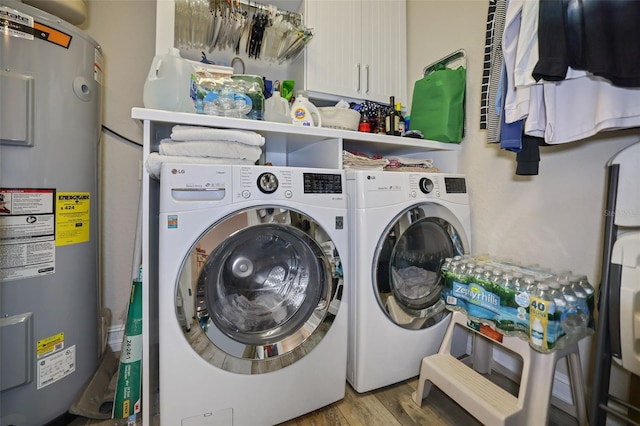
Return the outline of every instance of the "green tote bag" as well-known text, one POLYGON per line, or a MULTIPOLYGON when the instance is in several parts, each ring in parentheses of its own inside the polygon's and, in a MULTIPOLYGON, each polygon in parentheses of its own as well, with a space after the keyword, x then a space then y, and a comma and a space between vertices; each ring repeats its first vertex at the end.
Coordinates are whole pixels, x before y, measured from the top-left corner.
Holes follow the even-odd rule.
POLYGON ((466 69, 462 66, 452 69, 439 64, 434 70, 415 82, 412 100, 411 113, 411 129, 420 130, 425 139, 451 143, 460 143, 463 135, 464 121, 464 101, 466 82, 466 69))

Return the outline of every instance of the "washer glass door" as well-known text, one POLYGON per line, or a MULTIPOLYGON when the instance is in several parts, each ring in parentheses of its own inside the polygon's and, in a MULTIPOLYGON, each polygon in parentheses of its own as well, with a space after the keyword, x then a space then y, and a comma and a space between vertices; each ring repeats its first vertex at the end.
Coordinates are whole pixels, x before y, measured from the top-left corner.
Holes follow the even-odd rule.
POLYGON ((184 262, 176 288, 176 301, 178 320, 183 314, 183 330, 192 347, 206 360, 216 366, 235 373, 254 374, 277 370, 293 363, 311 351, 320 341, 329 328, 340 304, 342 279, 339 256, 327 233, 310 217, 300 212, 276 206, 269 206, 242 211, 223 219, 207 230, 193 246, 192 253, 184 262), (193 322, 184 313, 185 297, 182 282, 190 283, 195 290, 193 322), (194 262, 187 260, 194 255, 201 260, 194 262))
POLYGON ((375 292, 380 306, 391 320, 401 327, 409 329, 420 329, 429 327, 441 320, 445 316, 444 303, 440 297, 443 283, 440 270, 445 258, 464 254, 468 249, 467 238, 462 226, 455 216, 445 207, 435 204, 428 204, 410 207, 397 216, 387 228, 382 236, 374 257, 375 292))

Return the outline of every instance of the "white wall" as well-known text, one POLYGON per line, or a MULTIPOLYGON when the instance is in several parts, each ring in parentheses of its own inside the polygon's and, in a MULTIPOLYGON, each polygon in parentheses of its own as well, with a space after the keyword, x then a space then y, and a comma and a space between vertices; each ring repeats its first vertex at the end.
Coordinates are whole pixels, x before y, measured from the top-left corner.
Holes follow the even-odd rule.
MULTIPOLYGON (((599 280, 604 204, 605 164, 612 155, 640 138, 638 130, 604 133, 588 140, 541 149, 540 175, 529 177, 515 176, 515 154, 500 150, 498 146, 487 144, 485 132, 479 131, 480 82, 488 0, 408 0, 408 66, 409 96, 414 81, 421 77, 423 67, 460 48, 467 51, 468 74, 466 134, 461 155, 461 170, 467 174, 472 204, 472 251, 509 257, 554 268, 586 273, 595 286, 599 280)), ((102 45, 105 58, 104 125, 139 144, 142 140, 140 124, 130 118, 131 107, 142 106, 142 88, 155 48, 155 2, 151 0, 89 0, 89 21, 82 27, 102 45)), ((114 326, 124 322, 131 278, 133 244, 139 192, 138 172, 141 148, 106 134, 103 138, 103 199, 102 212, 103 234, 103 303, 113 311, 114 326)))
MULTIPOLYGON (((591 283, 597 286, 600 279, 602 236, 604 220, 605 186, 605 164, 616 152, 640 139, 640 129, 612 132, 604 132, 587 140, 556 146, 542 147, 539 176, 515 176, 515 154, 500 149, 498 145, 486 143, 486 132, 479 130, 480 117, 479 113, 485 30, 488 4, 488 0, 408 0, 408 62, 409 100, 413 92, 412 84, 421 76, 424 67, 461 48, 466 49, 468 66, 465 133, 460 163, 461 171, 467 175, 472 207, 472 251, 548 266, 555 269, 587 274, 591 283)), ((589 365, 595 339, 585 339, 581 344, 582 361, 585 366, 589 365)))
POLYGON ((120 329, 126 318, 133 267, 133 256, 140 188, 139 172, 142 156, 142 135, 141 124, 131 119, 131 107, 142 106, 142 88, 154 53, 155 37, 155 0, 94 0, 88 2, 88 20, 80 27, 91 35, 102 47, 104 56, 103 125, 124 138, 103 131, 101 143, 101 257, 102 301, 104 306, 111 309, 113 318, 112 323, 114 329, 120 329))

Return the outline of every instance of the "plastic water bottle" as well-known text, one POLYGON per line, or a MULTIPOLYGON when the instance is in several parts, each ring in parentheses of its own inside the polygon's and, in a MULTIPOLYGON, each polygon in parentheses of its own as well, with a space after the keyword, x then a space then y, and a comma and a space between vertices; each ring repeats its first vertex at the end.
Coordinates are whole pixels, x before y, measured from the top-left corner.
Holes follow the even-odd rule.
POLYGON ((265 111, 265 100, 263 92, 261 86, 256 82, 252 83, 247 91, 247 94, 252 101, 252 105, 251 109, 247 115, 247 118, 255 120, 263 120, 265 111))
POLYGON ((587 328, 588 326, 587 332, 593 332, 595 328, 594 310, 595 308, 595 290, 593 286, 589 283, 587 275, 578 275, 578 282, 586 294, 586 298, 587 304, 589 311, 589 318, 587 328))
POLYGON ((567 302, 562 291, 560 284, 556 281, 550 281, 548 282, 550 294, 555 304, 555 311, 553 325, 552 329, 550 331, 553 335, 555 341, 557 342, 565 333, 563 323, 566 319, 564 316, 567 310, 567 302))
POLYGON ((531 295, 524 280, 524 275, 519 272, 512 272, 513 280, 513 286, 516 294, 515 299, 517 306, 517 321, 515 329, 516 333, 514 334, 519 334, 525 339, 529 338, 530 332, 530 320, 528 312, 530 305, 530 297, 531 295))
MULTIPOLYGON (((578 307, 582 312, 586 319, 586 325, 588 326, 589 319, 591 315, 587 299, 587 294, 584 288, 580 283, 580 276, 576 275, 570 275, 569 278, 571 288, 575 294, 578 300, 578 307)), ((585 330, 586 333, 586 327, 585 330)))
POLYGON ((551 351, 555 342, 549 332, 549 329, 553 327, 553 316, 555 312, 555 304, 549 290, 548 284, 543 282, 538 284, 536 290, 531 298, 530 309, 530 335, 529 342, 531 347, 538 351, 547 353, 551 351))
MULTIPOLYGON (((517 292, 513 275, 509 272, 503 272, 500 277, 499 281, 499 285, 503 290, 504 294, 508 297, 516 300, 518 292, 517 292)), ((505 320, 498 325, 499 330, 505 335, 509 336, 521 334, 516 328, 516 324, 515 321, 505 320)), ((517 310, 523 309, 518 315, 524 316, 526 313, 525 307, 518 307, 517 310)), ((527 300, 527 304, 526 308, 528 308, 528 297, 527 300)))
POLYGON ((571 283, 565 279, 559 279, 557 281, 561 288, 564 297, 567 303, 566 311, 563 314, 561 320, 561 326, 567 337, 568 342, 572 343, 576 342, 586 334, 586 327, 588 320, 588 318, 579 306, 577 297, 571 287, 571 283))

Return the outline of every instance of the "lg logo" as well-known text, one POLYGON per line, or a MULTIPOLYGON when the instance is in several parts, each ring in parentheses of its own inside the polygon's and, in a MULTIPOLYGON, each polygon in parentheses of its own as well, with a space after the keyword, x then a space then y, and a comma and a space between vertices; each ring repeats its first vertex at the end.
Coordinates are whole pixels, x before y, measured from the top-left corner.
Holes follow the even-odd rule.
POLYGON ((185 172, 185 170, 183 169, 173 169, 172 168, 171 173, 175 175, 176 174, 184 174, 185 172))
POLYGON ((376 178, 376 177, 371 175, 367 175, 367 180, 375 180, 376 178))

